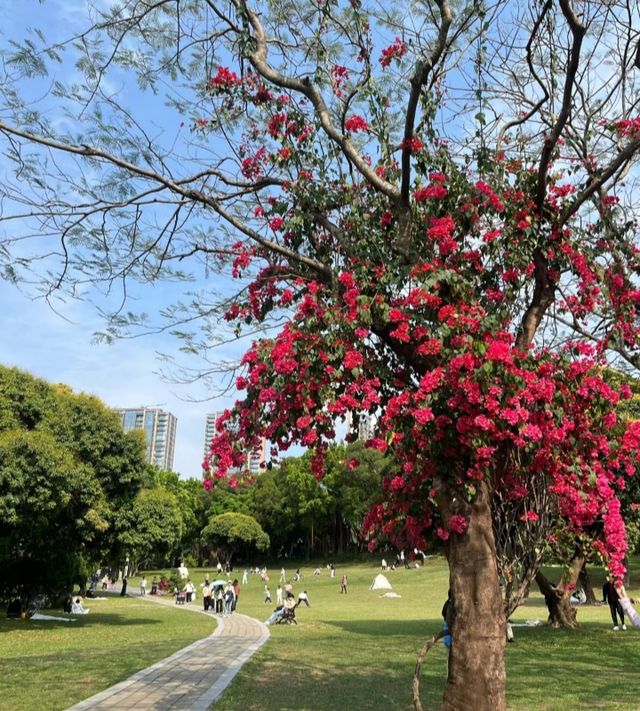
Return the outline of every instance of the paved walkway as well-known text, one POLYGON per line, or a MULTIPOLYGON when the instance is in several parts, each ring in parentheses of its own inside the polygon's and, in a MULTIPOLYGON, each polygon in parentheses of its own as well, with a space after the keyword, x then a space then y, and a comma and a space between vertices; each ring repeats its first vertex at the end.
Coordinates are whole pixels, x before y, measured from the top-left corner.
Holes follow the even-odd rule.
MULTIPOLYGON (((149 711, 206 711, 215 702, 243 665, 269 638, 268 627, 253 618, 234 612, 230 617, 217 618, 218 626, 210 636, 194 643, 152 666, 138 672, 126 680, 71 707, 67 711, 130 709, 149 711)), ((146 596, 147 601, 175 606, 172 600, 146 596)), ((200 609, 185 606, 178 609, 203 614, 209 614, 200 609)))

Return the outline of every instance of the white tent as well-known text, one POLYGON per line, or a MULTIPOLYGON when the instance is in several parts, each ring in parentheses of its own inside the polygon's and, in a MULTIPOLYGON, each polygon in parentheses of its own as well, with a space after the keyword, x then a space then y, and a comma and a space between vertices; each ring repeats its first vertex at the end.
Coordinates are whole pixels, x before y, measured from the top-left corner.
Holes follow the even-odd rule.
POLYGON ((371 590, 388 589, 392 589, 391 585, 387 578, 382 574, 378 574, 374 579, 369 589, 371 590))

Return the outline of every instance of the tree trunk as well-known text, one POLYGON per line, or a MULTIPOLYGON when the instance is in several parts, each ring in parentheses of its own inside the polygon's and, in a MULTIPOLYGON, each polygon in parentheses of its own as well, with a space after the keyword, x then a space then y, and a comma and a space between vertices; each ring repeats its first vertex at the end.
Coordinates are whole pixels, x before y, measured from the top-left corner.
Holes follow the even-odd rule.
POLYGON ((542 572, 538 571, 535 579, 544 597, 549 613, 548 624, 555 628, 574 628, 578 627, 577 618, 577 609, 571 605, 571 594, 574 589, 585 561, 584 557, 576 554, 558 585, 554 585, 546 578, 542 572))
MULTIPOLYGON (((496 561, 496 556, 491 517, 490 498, 486 482, 479 482, 477 496, 466 512, 469 518, 467 531, 461 535, 452 532, 447 544, 447 556, 449 564, 453 613, 450 617, 452 642, 449 657, 448 674, 441 711, 506 711, 504 654, 506 627, 496 561)), ((445 522, 455 512, 456 500, 443 502, 442 511, 445 522)))
POLYGON ((583 565, 579 575, 579 580, 586 596, 586 604, 595 605, 597 601, 596 597, 587 568, 586 561, 583 565))

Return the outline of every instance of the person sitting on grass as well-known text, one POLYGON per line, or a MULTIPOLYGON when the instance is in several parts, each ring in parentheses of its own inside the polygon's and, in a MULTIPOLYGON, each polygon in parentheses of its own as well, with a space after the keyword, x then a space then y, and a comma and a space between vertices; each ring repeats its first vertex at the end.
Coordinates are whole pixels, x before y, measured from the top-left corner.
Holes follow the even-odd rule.
POLYGON ((89 609, 84 608, 80 597, 77 597, 72 604, 71 609, 71 614, 89 614, 89 609))

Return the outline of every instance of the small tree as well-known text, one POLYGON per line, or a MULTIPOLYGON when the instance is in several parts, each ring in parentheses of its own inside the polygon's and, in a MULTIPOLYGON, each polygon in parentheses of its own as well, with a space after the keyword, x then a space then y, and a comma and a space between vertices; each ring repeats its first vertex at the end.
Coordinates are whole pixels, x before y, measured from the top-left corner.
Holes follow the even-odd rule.
POLYGON ((118 543, 123 554, 129 555, 130 563, 130 574, 133 575, 140 565, 159 558, 165 560, 181 540, 183 529, 182 513, 176 496, 161 487, 141 490, 132 501, 125 505, 117 512, 115 523, 118 543))
POLYGON ((262 529, 258 522, 253 517, 240 513, 229 512, 212 517, 201 533, 202 544, 212 549, 219 559, 231 560, 236 553, 241 552, 245 553, 252 549, 265 552, 269 546, 269 537, 262 529))

